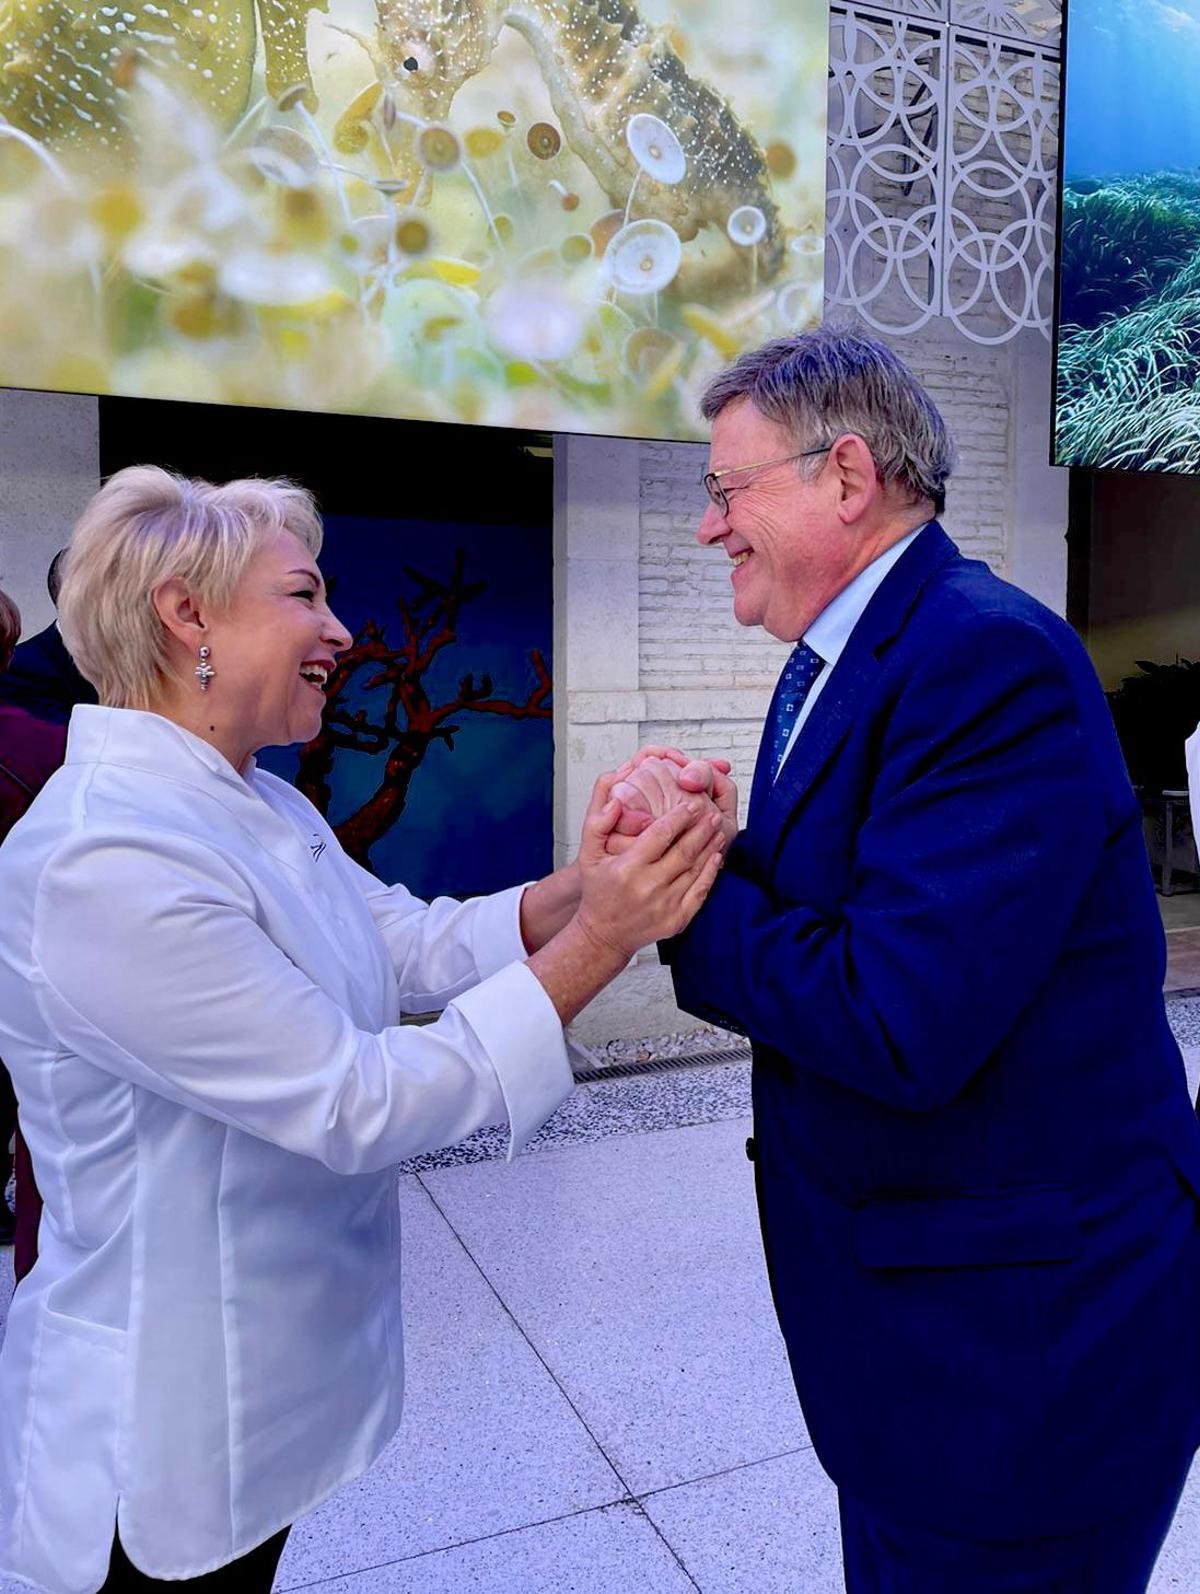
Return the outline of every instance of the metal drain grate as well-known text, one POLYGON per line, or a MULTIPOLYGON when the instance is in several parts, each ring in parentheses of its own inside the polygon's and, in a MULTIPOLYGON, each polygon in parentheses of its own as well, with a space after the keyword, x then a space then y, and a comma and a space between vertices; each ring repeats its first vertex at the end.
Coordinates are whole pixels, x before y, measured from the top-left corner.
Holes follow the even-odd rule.
POLYGON ((685 1054, 652 1058, 637 1062, 616 1064, 606 1067, 587 1068, 573 1073, 576 1084, 667 1073, 681 1069, 751 1062, 750 1047, 730 1047, 685 1054))

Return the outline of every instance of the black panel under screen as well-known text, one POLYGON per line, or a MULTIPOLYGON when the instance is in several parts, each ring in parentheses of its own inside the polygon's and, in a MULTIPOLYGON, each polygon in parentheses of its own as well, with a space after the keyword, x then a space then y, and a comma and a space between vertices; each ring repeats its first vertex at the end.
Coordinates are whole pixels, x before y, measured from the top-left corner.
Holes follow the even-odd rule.
POLYGON ((289 476, 311 490, 326 514, 550 527, 552 512, 552 464, 549 438, 543 434, 362 417, 106 397, 99 399, 99 447, 102 478, 129 464, 150 462, 189 475, 220 482, 244 475, 289 476))

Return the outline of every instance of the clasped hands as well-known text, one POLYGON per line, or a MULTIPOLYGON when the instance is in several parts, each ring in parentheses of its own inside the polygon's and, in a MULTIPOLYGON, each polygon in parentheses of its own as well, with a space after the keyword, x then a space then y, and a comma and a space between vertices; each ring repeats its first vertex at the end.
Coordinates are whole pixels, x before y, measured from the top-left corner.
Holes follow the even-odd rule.
POLYGON ((647 745, 615 772, 610 796, 621 803, 621 813, 606 848, 617 854, 627 849, 629 839, 641 835, 652 822, 681 803, 701 798, 701 812, 710 814, 714 808, 720 815, 721 851, 737 836, 737 788, 730 778, 731 764, 725 760, 688 759, 678 748, 647 745))
POLYGON ((677 935, 689 923, 715 883, 725 850, 737 832, 737 792, 726 760, 693 760, 671 747, 647 746, 619 769, 597 780, 583 829, 579 857, 582 926, 598 945, 628 958, 647 943, 677 935))

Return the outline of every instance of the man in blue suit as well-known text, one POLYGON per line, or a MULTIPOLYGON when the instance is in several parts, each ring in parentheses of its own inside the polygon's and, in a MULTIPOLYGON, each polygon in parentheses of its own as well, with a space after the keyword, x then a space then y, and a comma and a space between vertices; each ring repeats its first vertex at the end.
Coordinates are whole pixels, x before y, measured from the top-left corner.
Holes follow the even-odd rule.
POLYGON ((770 1284, 812 1442, 839 1489, 846 1582, 853 1594, 1124 1594, 1144 1589, 1200 1437, 1200 1135, 1162 999, 1165 948, 1135 802, 1096 674, 1065 622, 958 551, 938 524, 953 448, 933 402, 887 347, 857 335, 820 332, 779 340, 743 357, 711 384, 704 402, 713 442, 699 542, 730 557, 735 617, 797 646, 771 705, 747 818, 703 911, 664 952, 685 1010, 748 1034, 753 1043, 754 1163, 770 1284))
MULTIPOLYGON (((80 703, 94 704, 97 700, 95 689, 79 672, 67 649, 55 620, 44 630, 19 644, 13 653, 9 670, 0 676, 0 704, 18 708, 42 722, 66 727, 74 706, 80 703)), ((61 569, 66 550, 61 548, 54 558, 47 573, 47 590, 56 610, 61 580, 61 569)))

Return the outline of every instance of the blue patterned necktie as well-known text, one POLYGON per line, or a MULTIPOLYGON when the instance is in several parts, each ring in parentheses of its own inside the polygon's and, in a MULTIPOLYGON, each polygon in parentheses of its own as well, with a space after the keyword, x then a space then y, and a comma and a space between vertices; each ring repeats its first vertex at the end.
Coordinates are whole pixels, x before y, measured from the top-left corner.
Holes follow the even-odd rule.
POLYGON ((773 779, 778 777, 798 715, 825 662, 818 653, 804 642, 799 642, 795 647, 785 667, 776 700, 773 727, 772 756, 773 779))

